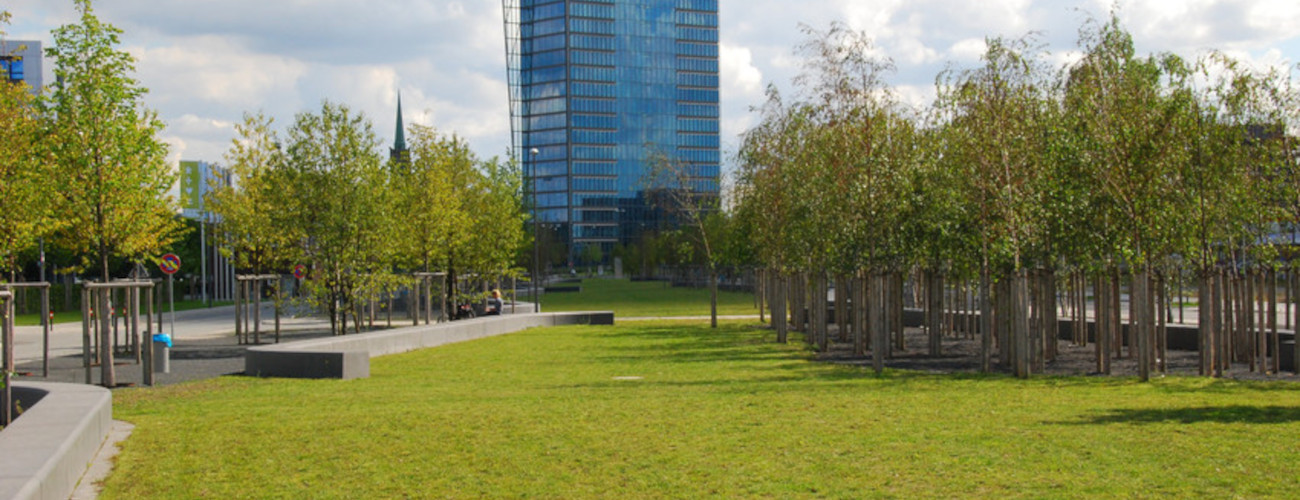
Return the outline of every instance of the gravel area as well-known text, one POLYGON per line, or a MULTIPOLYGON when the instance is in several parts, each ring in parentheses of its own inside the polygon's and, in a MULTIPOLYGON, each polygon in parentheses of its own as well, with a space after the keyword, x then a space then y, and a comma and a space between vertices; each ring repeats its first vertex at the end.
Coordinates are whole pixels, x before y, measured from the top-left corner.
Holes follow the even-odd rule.
MULTIPOLYGON (((905 333, 907 349, 895 352, 892 358, 885 361, 886 367, 938 373, 979 373, 980 338, 944 338, 942 356, 929 357, 926 336, 921 328, 906 328, 905 333)), ((1095 345, 1077 346, 1068 341, 1060 341, 1058 345, 1058 357, 1047 363, 1043 374, 1057 376, 1103 376, 1097 372, 1095 345)), ((1167 376, 1198 376, 1199 356, 1195 351, 1171 351, 1169 353, 1167 376)), ((870 369, 872 365, 870 355, 864 358, 853 356, 852 344, 835 342, 828 352, 817 355, 821 361, 860 366, 870 369)), ((1251 371, 1243 364, 1238 364, 1224 374, 1225 378, 1245 380, 1266 380, 1300 382, 1300 377, 1294 373, 1266 374, 1251 371)), ((1125 348, 1124 357, 1111 360, 1111 376, 1137 377, 1137 362, 1125 348)), ((994 371, 1001 373, 1012 373, 1010 369, 995 366, 994 371)), ((838 331, 833 324, 830 328, 833 339, 838 331)), ((1153 372, 1153 377, 1161 376, 1153 372)))

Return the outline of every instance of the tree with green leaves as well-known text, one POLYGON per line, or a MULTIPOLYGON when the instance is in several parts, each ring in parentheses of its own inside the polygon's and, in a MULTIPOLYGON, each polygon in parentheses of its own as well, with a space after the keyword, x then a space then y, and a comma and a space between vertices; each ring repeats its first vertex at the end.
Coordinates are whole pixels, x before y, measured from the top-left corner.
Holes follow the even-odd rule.
POLYGON ((1094 216, 1101 221, 1090 226, 1100 228, 1099 236, 1110 245, 1112 273, 1125 268, 1132 279, 1131 302, 1137 329, 1135 335, 1140 378, 1147 379, 1154 359, 1154 319, 1149 291, 1158 265, 1176 250, 1179 231, 1187 211, 1182 197, 1172 194, 1182 192, 1185 185, 1178 169, 1190 159, 1194 118, 1194 97, 1187 87, 1191 68, 1180 58, 1171 54, 1137 57, 1131 37, 1113 13, 1109 21, 1083 31, 1084 57, 1070 71, 1065 94, 1065 107, 1069 125, 1078 138, 1077 161, 1084 166, 1082 179, 1096 199, 1094 216))
POLYGON ((707 178, 699 176, 697 170, 690 164, 661 153, 652 157, 651 166, 642 182, 648 195, 672 218, 685 228, 690 248, 700 255, 700 259, 691 259, 702 263, 706 271, 710 296, 710 322, 712 328, 717 328, 717 302, 719 265, 723 256, 720 246, 723 220, 717 217, 720 211, 720 200, 716 194, 712 194, 704 183, 711 182, 707 178))
MULTIPOLYGON (((38 238, 47 232, 50 224, 48 190, 42 188, 47 166, 39 152, 41 130, 46 124, 36 108, 37 103, 28 85, 0 82, 0 123, 5 124, 0 129, 0 272, 19 269, 18 255, 35 244, 38 238)), ((0 10, 0 27, 8 23, 10 13, 0 10)), ((18 49, 4 45, 4 31, 0 29, 0 47, 12 52, 18 49)))
POLYGON ((315 305, 329 313, 335 334, 346 334, 348 315, 353 316, 355 329, 359 330, 359 307, 391 277, 391 257, 394 251, 394 221, 386 195, 386 174, 378 140, 368 119, 348 107, 325 101, 318 113, 300 113, 285 135, 284 159, 282 181, 283 196, 278 209, 285 213, 285 224, 300 231, 301 240, 297 242, 301 258, 312 266, 306 284, 315 305))
POLYGON ((291 201, 284 195, 293 189, 285 184, 285 158, 276 133, 271 127, 273 120, 261 114, 246 114, 243 123, 236 125, 236 136, 225 156, 225 169, 231 176, 232 183, 217 182, 208 193, 207 205, 219 220, 215 237, 236 268, 253 274, 284 273, 298 254, 297 242, 304 240, 301 229, 286 218, 287 212, 281 210, 282 205, 291 201))
POLYGON ((390 179, 392 186, 389 191, 394 194, 395 212, 402 217, 398 242, 403 265, 408 268, 429 272, 442 267, 451 240, 456 237, 453 228, 465 226, 468 215, 461 211, 453 195, 447 171, 447 165, 455 151, 455 140, 440 135, 433 127, 414 125, 409 128, 410 152, 409 162, 395 162, 390 179))
POLYGON ((53 45, 45 53, 53 61, 58 82, 42 102, 42 112, 51 117, 42 143, 48 150, 45 156, 52 166, 50 190, 57 194, 54 209, 62 225, 55 242, 81 253, 87 266, 99 266, 100 280, 110 280, 109 259, 117 256, 139 261, 149 258, 178 238, 183 226, 176 218, 174 203, 168 194, 175 181, 175 172, 166 160, 167 146, 158 136, 164 126, 154 112, 144 109, 142 100, 146 90, 133 78, 134 58, 117 47, 121 30, 96 18, 90 0, 77 0, 80 23, 63 26, 53 31, 53 45))
MULTIPOLYGON (((1048 95, 1049 87, 1040 68, 1038 52, 1030 39, 1013 40, 989 39, 983 66, 941 79, 941 97, 938 105, 943 115, 944 159, 953 171, 960 172, 962 198, 979 229, 980 303, 990 307, 994 300, 1013 300, 1010 335, 999 342, 1002 363, 1014 365, 1017 373, 1026 376, 1041 350, 1031 348, 1029 325, 1027 296, 1030 249, 1042 239, 1043 214, 1042 197, 1052 169, 1047 155, 1048 131, 1052 129, 1048 95), (994 297, 994 281, 1010 283, 1010 297, 994 297)), ((981 368, 988 372, 994 328, 991 311, 986 308, 982 315, 981 368)))

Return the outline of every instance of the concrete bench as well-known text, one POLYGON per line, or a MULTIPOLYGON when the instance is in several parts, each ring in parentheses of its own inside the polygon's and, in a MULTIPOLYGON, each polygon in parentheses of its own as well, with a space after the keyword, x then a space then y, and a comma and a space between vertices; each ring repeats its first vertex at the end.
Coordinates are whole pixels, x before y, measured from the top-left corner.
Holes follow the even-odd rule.
POLYGON ((0 433, 0 499, 66 499, 70 497, 83 474, 108 435, 112 424, 112 396, 109 390, 97 386, 55 383, 22 382, 13 384, 14 398, 25 411, 0 433))
POLYGON ((245 374, 253 376, 297 378, 336 378, 343 379, 364 378, 369 376, 369 360, 373 357, 399 353, 520 331, 529 328, 578 324, 613 325, 614 318, 613 312, 573 312, 560 313, 518 314, 482 317, 459 321, 410 327, 360 334, 322 338, 249 348, 245 354, 245 374))

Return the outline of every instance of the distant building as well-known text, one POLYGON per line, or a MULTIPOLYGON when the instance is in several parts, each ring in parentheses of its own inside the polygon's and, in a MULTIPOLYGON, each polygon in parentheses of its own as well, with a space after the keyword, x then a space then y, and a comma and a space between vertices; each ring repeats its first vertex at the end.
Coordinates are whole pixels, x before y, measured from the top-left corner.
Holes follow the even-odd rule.
POLYGON ((0 45, 0 74, 6 82, 13 83, 24 82, 28 84, 33 94, 39 94, 43 86, 43 54, 40 41, 16 40, 4 40, 0 45))
POLYGON ((667 223, 648 201, 643 180, 654 158, 665 157, 690 168, 692 190, 717 195, 720 166, 719 133, 718 23, 717 0, 504 0, 513 150, 524 167, 526 186, 535 188, 528 201, 536 200, 534 215, 563 241, 570 265, 592 264, 575 261, 589 254, 588 246, 598 245, 605 260, 616 243, 636 243, 644 231, 662 229, 667 223))

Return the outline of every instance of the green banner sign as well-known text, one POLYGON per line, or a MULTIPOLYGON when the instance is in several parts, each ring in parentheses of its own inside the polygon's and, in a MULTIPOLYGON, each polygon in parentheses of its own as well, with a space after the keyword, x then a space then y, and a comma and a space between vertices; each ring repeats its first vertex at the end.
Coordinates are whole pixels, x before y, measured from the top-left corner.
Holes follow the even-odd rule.
POLYGON ((180 164, 180 172, 179 201, 182 209, 200 210, 202 203, 201 197, 204 190, 202 185, 203 179, 202 170, 200 162, 194 161, 182 161, 180 164))

